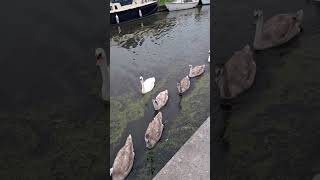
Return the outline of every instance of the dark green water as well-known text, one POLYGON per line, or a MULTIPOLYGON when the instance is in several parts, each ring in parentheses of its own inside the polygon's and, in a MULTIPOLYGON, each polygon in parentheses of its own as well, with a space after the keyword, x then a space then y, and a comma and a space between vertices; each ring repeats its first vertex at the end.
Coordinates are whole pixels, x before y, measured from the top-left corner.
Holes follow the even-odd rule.
POLYGON ((214 175, 217 180, 233 179, 260 180, 278 179, 285 180, 310 180, 315 174, 320 173, 320 157, 319 153, 320 145, 320 123, 319 119, 320 111, 320 82, 319 78, 320 74, 320 5, 312 1, 254 1, 250 0, 242 1, 233 1, 228 0, 217 2, 215 10, 215 38, 214 47, 216 64, 221 64, 230 58, 234 51, 240 49, 247 43, 252 44, 255 30, 253 13, 254 9, 263 9, 265 19, 276 13, 294 12, 300 9, 304 10, 303 34, 283 46, 255 53, 255 58, 257 66, 257 73, 255 82, 252 88, 231 102, 233 106, 231 112, 227 112, 220 109, 213 124, 216 131, 214 139, 215 143, 214 158, 214 175))
POLYGON ((81 180, 96 179, 106 179, 106 148, 107 144, 105 139, 107 122, 106 117, 106 111, 99 95, 101 80, 94 55, 95 47, 103 47, 105 41, 106 21, 105 2, 83 0, 77 1, 44 1, 32 0, 30 1, 9 1, 1 5, 1 28, 0 79, 1 83, 0 92, 0 140, 1 144, 0 159, 0 180, 17 179, 31 180, 44 179, 49 180, 76 179, 81 180))
POLYGON ((129 133, 132 134, 135 151, 135 159, 133 168, 127 179, 151 179, 166 163, 184 143, 208 117, 210 113, 210 76, 210 69, 207 61, 210 44, 210 17, 210 6, 203 6, 198 8, 173 12, 163 12, 142 20, 123 24, 112 27, 110 42, 111 66, 110 74, 111 90, 111 158, 110 165, 112 165, 116 154, 123 145, 129 133), (145 148, 144 135, 149 123, 155 115, 151 100, 154 97, 161 91, 166 89, 169 91, 169 99, 167 105, 160 110, 163 114, 164 131, 161 139, 153 150, 149 150, 145 148), (191 79, 191 87, 181 99, 177 93, 176 83, 188 74, 189 70, 188 64, 197 65, 206 64, 206 72, 200 77, 191 79), (140 92, 141 88, 139 80, 140 74, 145 78, 154 76, 156 80, 155 88, 149 93, 143 96, 140 92))

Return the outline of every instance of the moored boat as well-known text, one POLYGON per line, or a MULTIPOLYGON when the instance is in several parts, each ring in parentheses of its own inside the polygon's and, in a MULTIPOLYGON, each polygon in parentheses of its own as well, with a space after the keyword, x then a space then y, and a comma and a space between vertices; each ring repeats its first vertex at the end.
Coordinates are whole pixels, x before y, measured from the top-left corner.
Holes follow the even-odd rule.
POLYGON ((158 10, 158 4, 157 0, 132 0, 132 2, 130 3, 114 2, 110 2, 110 23, 113 24, 117 24, 123 22, 132 20, 137 19, 151 15, 157 12, 158 10))
POLYGON ((193 8, 197 6, 199 2, 199 0, 193 0, 189 1, 183 0, 175 0, 177 1, 170 2, 166 2, 165 5, 169 11, 173 11, 180 10, 189 9, 193 8))
POLYGON ((202 5, 209 5, 210 4, 210 0, 201 0, 202 5))

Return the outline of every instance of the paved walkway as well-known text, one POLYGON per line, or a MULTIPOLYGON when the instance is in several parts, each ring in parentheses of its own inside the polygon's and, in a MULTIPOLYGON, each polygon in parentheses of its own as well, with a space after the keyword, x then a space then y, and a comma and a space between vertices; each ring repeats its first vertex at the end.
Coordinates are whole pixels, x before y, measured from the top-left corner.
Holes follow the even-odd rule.
POLYGON ((210 117, 209 117, 190 138, 179 150, 168 162, 153 179, 154 180, 210 180, 210 117))

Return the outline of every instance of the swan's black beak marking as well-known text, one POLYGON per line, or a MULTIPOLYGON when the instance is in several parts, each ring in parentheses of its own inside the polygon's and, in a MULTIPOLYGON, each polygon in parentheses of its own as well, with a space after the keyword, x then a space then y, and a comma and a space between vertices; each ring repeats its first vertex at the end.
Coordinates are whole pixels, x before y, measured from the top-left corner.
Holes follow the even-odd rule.
POLYGON ((97 55, 96 58, 96 65, 101 65, 102 61, 102 54, 101 53, 97 55))
POLYGON ((102 58, 102 54, 100 52, 97 56, 97 59, 101 59, 102 58))

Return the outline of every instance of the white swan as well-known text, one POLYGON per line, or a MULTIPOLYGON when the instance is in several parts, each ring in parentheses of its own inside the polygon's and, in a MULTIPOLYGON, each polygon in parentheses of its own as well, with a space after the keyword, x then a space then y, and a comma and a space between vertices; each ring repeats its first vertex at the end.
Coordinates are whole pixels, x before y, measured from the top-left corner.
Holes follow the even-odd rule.
POLYGON ((205 65, 204 64, 202 65, 197 66, 193 67, 192 65, 189 65, 190 70, 189 73, 189 77, 194 77, 199 76, 204 73, 205 69, 205 65))
POLYGON ((143 77, 141 76, 140 75, 140 80, 142 88, 141 92, 143 93, 141 94, 145 94, 149 92, 154 88, 155 82, 155 77, 149 78, 144 81, 143 77))
POLYGON ((153 99, 152 98, 152 102, 155 110, 159 110, 167 103, 168 99, 168 90, 165 90, 161 92, 155 97, 157 98, 153 99))
POLYGON ((210 62, 210 49, 208 53, 209 54, 208 58, 208 62, 210 62))
POLYGON ((96 65, 99 66, 101 72, 102 78, 101 96, 104 101, 108 101, 110 100, 109 95, 109 78, 108 78, 110 70, 109 66, 107 65, 107 61, 105 51, 101 48, 97 48, 95 52, 96 60, 96 65))
POLYGON ((119 151, 114 161, 113 166, 114 167, 110 168, 110 177, 112 174, 112 179, 115 180, 122 180, 126 178, 126 177, 130 172, 132 168, 135 155, 134 150, 131 133, 129 135, 126 140, 125 144, 119 151))
POLYGON ((164 126, 162 123, 162 113, 160 112, 154 117, 153 121, 150 122, 148 127, 145 133, 145 137, 146 147, 150 149, 152 149, 155 145, 160 139, 161 138, 164 126))

